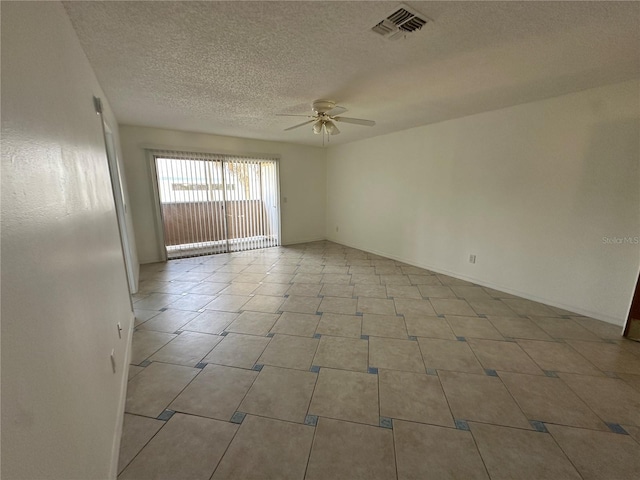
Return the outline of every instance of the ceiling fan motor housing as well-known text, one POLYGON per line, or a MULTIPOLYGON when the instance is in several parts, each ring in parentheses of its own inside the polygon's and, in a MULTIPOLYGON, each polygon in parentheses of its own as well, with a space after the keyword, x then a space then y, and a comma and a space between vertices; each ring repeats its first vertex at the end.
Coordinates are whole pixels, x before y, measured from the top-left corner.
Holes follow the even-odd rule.
POLYGON ((315 100, 312 105, 312 110, 319 114, 323 114, 333 109, 336 105, 335 101, 327 100, 315 100))

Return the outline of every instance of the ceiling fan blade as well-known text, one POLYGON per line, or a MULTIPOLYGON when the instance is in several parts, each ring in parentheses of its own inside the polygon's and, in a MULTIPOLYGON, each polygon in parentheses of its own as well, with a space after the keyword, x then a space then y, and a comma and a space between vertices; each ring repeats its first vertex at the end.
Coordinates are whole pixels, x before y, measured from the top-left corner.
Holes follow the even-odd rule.
POLYGON ((325 113, 326 115, 331 116, 339 115, 347 111, 347 109, 341 106, 335 106, 334 108, 330 110, 325 113))
POLYGON ((304 117, 311 118, 314 117, 310 115, 294 114, 274 114, 277 116, 287 116, 304 117))
POLYGON ((353 118, 345 117, 335 117, 332 119, 338 122, 349 123, 358 125, 369 126, 374 126, 376 121, 353 118))
POLYGON ((284 131, 288 131, 305 125, 312 123, 317 120, 313 119, 311 119, 311 120, 301 123, 291 127, 285 129, 284 131))

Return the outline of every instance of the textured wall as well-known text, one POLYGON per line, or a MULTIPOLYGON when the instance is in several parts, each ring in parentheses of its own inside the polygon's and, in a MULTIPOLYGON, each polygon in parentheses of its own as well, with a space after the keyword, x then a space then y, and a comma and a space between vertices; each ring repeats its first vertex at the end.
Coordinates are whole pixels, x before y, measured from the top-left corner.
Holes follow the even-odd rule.
POLYGON ((276 154, 280 156, 281 233, 283 245, 323 239, 325 235, 326 172, 325 167, 325 150, 321 148, 281 143, 152 128, 121 125, 120 130, 123 155, 128 183, 140 264, 156 262, 162 259, 155 218, 152 187, 152 172, 144 148, 151 145, 169 150, 190 151, 206 151, 214 153, 257 154, 276 154))
POLYGON ((625 319, 640 264, 640 245, 631 243, 608 243, 604 238, 640 236, 640 102, 638 81, 631 81, 418 128, 330 148, 327 160, 327 238, 398 259, 622 325, 625 319), (477 254, 477 264, 468 263, 469 254, 477 254))
POLYGON ((127 367, 128 341, 133 322, 100 118, 95 113, 92 96, 102 96, 110 125, 117 125, 62 6, 56 2, 2 2, 2 180, 2 479, 92 479, 115 478, 127 367), (118 336, 116 322, 124 328, 122 340, 118 336), (115 374, 109 356, 115 349, 115 374))

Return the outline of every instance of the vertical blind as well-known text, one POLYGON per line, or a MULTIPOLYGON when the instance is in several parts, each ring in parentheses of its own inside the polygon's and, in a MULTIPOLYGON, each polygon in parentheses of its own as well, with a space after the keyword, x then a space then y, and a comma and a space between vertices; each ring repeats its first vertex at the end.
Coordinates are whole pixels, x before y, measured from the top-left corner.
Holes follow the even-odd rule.
POLYGON ((278 161, 274 158, 151 150, 156 171, 157 189, 166 251, 168 259, 261 248, 280 245, 280 223, 278 177, 278 161))

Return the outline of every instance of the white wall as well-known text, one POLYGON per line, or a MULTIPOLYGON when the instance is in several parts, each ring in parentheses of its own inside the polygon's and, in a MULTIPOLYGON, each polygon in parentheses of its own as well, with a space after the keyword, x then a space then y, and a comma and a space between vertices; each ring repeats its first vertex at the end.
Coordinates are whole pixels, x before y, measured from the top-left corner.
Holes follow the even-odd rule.
POLYGON ((158 242, 152 186, 152 172, 144 148, 151 145, 161 148, 189 151, 206 151, 214 153, 257 154, 279 154, 280 159, 281 228, 283 245, 325 239, 326 172, 325 165, 325 152, 323 148, 281 143, 144 127, 120 125, 120 133, 124 161, 129 187, 130 202, 132 210, 139 257, 141 263, 158 262, 162 257, 161 246, 158 242))
POLYGON ((101 96, 109 122, 116 123, 62 6, 59 2, 1 2, 2 119, 2 305, 2 479, 92 479, 115 478, 127 371, 128 337, 133 321, 128 292, 100 119, 95 113, 92 96, 101 96), (115 349, 116 373, 112 372, 110 352, 115 349), (122 340, 117 333, 116 322, 125 328, 122 340))
POLYGON ((640 263, 640 248, 637 244, 605 245, 602 237, 632 237, 640 235, 640 119, 639 81, 631 81, 422 127, 330 148, 327 153, 327 239, 388 256, 621 325, 626 317, 640 263), (477 254, 477 264, 468 263, 469 254, 477 254))

